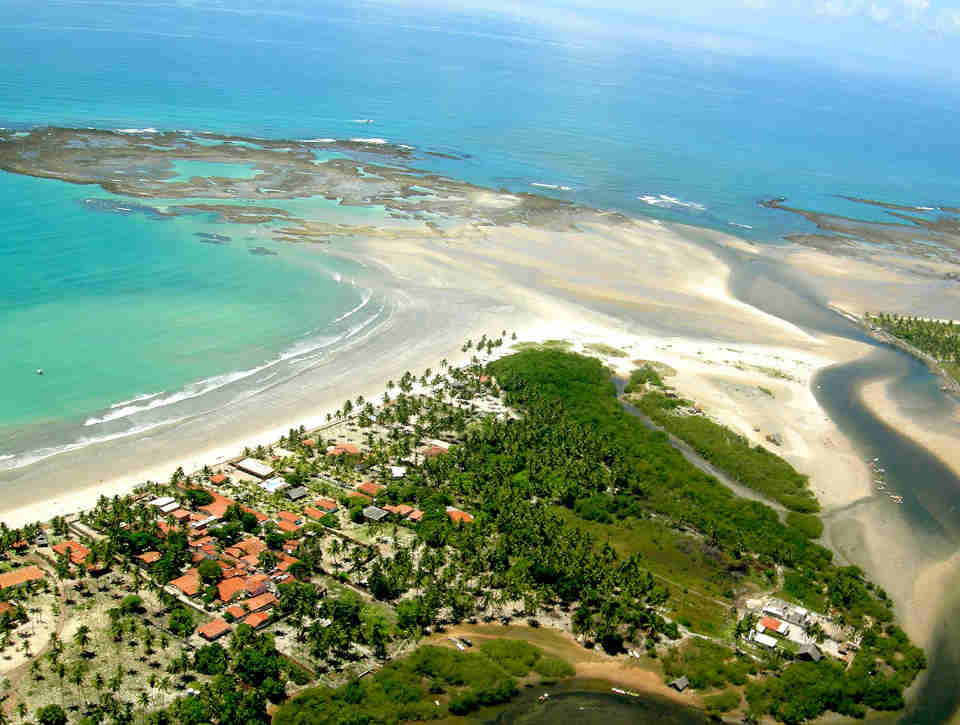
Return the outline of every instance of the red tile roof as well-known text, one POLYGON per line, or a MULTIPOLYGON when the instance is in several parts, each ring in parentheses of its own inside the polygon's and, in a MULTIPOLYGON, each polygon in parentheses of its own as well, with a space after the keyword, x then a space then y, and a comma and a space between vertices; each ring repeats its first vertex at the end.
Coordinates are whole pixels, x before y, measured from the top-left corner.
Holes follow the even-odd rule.
POLYGON ((227 476, 223 474, 215 474, 210 477, 210 482, 214 484, 221 484, 227 480, 227 476))
POLYGON ((332 499, 328 498, 321 498, 316 501, 316 506, 320 509, 328 513, 334 512, 338 509, 338 505, 336 501, 332 499))
POLYGON ((348 498, 359 499, 363 501, 369 502, 373 500, 370 496, 364 494, 357 491, 352 491, 346 494, 348 498))
POLYGON ((759 620, 759 624, 766 629, 774 631, 778 631, 782 625, 781 621, 771 617, 764 617, 759 620))
POLYGON ((295 533, 300 530, 301 527, 295 524, 285 520, 281 520, 276 522, 277 528, 282 531, 288 533, 295 533))
POLYGON ((357 486, 357 490, 373 498, 380 494, 379 493, 383 491, 385 487, 381 485, 371 482, 365 482, 357 486))
POLYGON ((68 555, 73 564, 79 564, 83 562, 89 554, 90 550, 78 542, 70 540, 59 543, 52 547, 53 551, 60 556, 68 555))
POLYGON ((262 523, 268 519, 266 515, 258 511, 241 505, 240 507, 242 511, 253 515, 257 519, 258 523, 262 523))
POLYGON ((269 622, 271 615, 269 612, 256 612, 247 616, 243 621, 246 625, 247 624, 254 629, 258 629, 264 626, 269 622))
POLYGON ((447 507, 446 512, 451 521, 455 523, 468 523, 473 522, 473 517, 468 513, 453 507, 447 507))
POLYGON ((222 602, 229 602, 240 593, 246 590, 246 578, 238 576, 223 580, 217 584, 219 597, 222 602))
POLYGON ((161 554, 157 551, 148 551, 150 552, 145 552, 137 556, 137 558, 146 564, 151 564, 156 562, 161 558, 161 554))
POLYGON ((178 508, 170 512, 168 515, 172 517, 179 522, 190 519, 192 515, 190 511, 182 508, 178 508))
POLYGON ((270 577, 264 574, 253 574, 246 578, 244 588, 247 593, 251 595, 255 595, 259 592, 263 591, 270 579, 270 577))
POLYGON ((326 452, 326 456, 334 456, 346 454, 347 455, 357 455, 361 453, 360 449, 356 446, 352 444, 341 444, 335 446, 326 452))
POLYGON ((290 566, 298 562, 300 560, 296 558, 285 554, 281 556, 280 562, 276 568, 278 570, 282 572, 286 572, 290 566))
POLYGON ((217 518, 222 518, 230 506, 234 505, 234 501, 211 491, 207 491, 214 497, 214 501, 206 505, 198 507, 198 510, 203 511, 217 518))
POLYGON ((250 612, 254 612, 270 608, 277 604, 278 598, 271 593, 267 592, 255 597, 250 598, 244 603, 250 612))
POLYGON ((304 510, 304 514, 314 519, 318 520, 322 518, 326 515, 326 512, 320 510, 312 507, 306 507, 304 510))
POLYGON ((200 591, 201 583, 199 578, 196 574, 188 572, 182 576, 169 582, 169 585, 177 589, 187 596, 190 597, 197 595, 200 591))
POLYGON ((204 625, 197 628, 196 631, 200 636, 209 641, 213 641, 231 630, 230 626, 223 618, 217 618, 204 625))
POLYGON ((421 450, 422 455, 426 457, 435 457, 447 453, 449 449, 436 445, 432 446, 426 447, 421 450))
POLYGON ((276 514, 276 518, 288 521, 292 523, 296 523, 300 518, 298 514, 292 512, 286 511, 281 511, 276 514))
POLYGON ((308 438, 301 441, 301 443, 305 446, 310 447, 314 447, 316 444, 315 440, 312 438, 308 438))
POLYGON ((424 515, 423 511, 418 509, 414 509, 406 518, 411 521, 418 522, 422 520, 424 515))
POLYGON ((45 578, 45 573, 38 566, 30 565, 31 566, 22 567, 0 574, 0 590, 18 586, 30 581, 40 580, 45 578))

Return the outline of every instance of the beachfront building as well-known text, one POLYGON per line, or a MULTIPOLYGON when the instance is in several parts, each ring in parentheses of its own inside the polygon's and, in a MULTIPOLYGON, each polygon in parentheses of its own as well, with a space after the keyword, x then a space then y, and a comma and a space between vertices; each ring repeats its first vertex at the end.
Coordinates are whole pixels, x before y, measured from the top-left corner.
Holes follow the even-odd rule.
POLYGON ((180 504, 172 497, 160 497, 150 501, 150 506, 155 507, 160 513, 167 514, 180 508, 180 504))
POLYGON ((779 599, 771 599, 762 609, 763 614, 776 619, 801 627, 806 627, 810 620, 810 611, 802 607, 788 603, 779 599))
POLYGON ((255 476, 262 479, 270 477, 273 473, 273 469, 257 459, 247 457, 238 462, 234 463, 234 467, 244 472, 255 476))

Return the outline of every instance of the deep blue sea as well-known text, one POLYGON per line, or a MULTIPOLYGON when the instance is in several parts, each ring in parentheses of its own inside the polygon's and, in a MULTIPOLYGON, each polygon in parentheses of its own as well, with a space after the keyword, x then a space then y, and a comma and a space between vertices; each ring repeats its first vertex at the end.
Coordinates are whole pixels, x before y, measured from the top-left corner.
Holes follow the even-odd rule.
MULTIPOLYGON (((0 127, 48 125, 201 130, 277 138, 370 137, 469 156, 461 161, 431 158, 420 165, 480 184, 554 194, 583 204, 707 226, 772 243, 806 226, 798 218, 758 207, 759 199, 784 195, 797 205, 874 219, 883 213, 837 199, 842 194, 920 205, 960 205, 960 146, 954 137, 960 91, 866 76, 838 76, 813 62, 801 67, 761 58, 708 52, 601 30, 576 34, 484 13, 450 13, 385 3, 276 2, 269 6, 234 0, 211 3, 4 0, 0 16, 0 127)), ((366 291, 350 284, 351 265, 293 250, 270 258, 254 257, 245 248, 262 242, 240 235, 230 250, 197 243, 195 233, 208 230, 202 217, 159 222, 91 211, 78 202, 107 192, 0 173, 0 255, 5 269, 0 301, 0 459, 16 465, 66 445, 124 433, 177 415, 170 404, 203 396, 251 370, 267 385, 271 362, 322 350, 367 321, 366 291), (50 371, 41 389, 25 380, 37 367, 50 371), (130 405, 151 410, 153 418, 124 415, 130 405)))

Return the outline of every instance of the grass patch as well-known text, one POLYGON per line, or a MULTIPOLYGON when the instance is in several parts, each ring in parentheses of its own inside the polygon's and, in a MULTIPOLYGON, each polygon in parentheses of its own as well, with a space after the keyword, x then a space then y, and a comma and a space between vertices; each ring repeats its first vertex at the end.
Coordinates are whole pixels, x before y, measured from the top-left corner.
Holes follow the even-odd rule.
POLYGON ((627 357, 627 353, 621 349, 602 343, 589 343, 584 345, 584 349, 593 352, 611 357, 616 357, 620 358, 627 357))
POLYGON ((636 359, 631 362, 638 367, 648 367, 654 370, 662 377, 672 377, 677 374, 677 370, 668 364, 658 361, 652 360, 636 359))
POLYGON ((787 514, 786 521, 787 525, 797 529, 803 533, 810 539, 818 539, 822 536, 824 529, 824 525, 821 519, 817 515, 800 513, 791 511, 787 514))
POLYGON ((642 390, 644 386, 648 383, 658 387, 663 387, 664 383, 660 373, 650 366, 643 366, 632 371, 631 372, 629 381, 624 390, 625 393, 630 394, 642 390))
POLYGON ((775 394, 769 389, 762 386, 758 386, 759 391, 772 398, 775 398, 775 394))

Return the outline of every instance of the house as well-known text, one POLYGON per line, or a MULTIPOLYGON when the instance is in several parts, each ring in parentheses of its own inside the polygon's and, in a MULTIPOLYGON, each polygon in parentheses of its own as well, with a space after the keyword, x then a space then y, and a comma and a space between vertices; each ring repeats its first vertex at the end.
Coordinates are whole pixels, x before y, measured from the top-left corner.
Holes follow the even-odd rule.
POLYGON ((208 623, 197 628, 195 632, 208 641, 213 641, 229 632, 231 629, 230 625, 222 618, 217 618, 208 623))
POLYGON ((351 499, 355 499, 359 500, 363 502, 372 502, 373 499, 369 496, 359 492, 360 491, 352 491, 347 493, 347 497, 351 499))
POLYGON ((328 449, 326 453, 327 456, 354 455, 358 455, 362 452, 358 447, 352 444, 339 444, 328 449))
POLYGON ((234 467, 244 472, 255 476, 262 479, 266 479, 273 473, 273 469, 260 461, 249 457, 233 464, 234 467))
POLYGON ((799 648, 796 657, 800 660, 804 660, 818 662, 822 659, 822 652, 815 643, 809 643, 799 648))
POLYGON ((243 622, 255 630, 259 630, 268 625, 272 615, 268 612, 254 612, 246 617, 243 622))
POLYGON ((424 511, 417 509, 413 509, 407 517, 407 520, 416 523, 422 521, 424 515, 424 511))
POLYGON ((90 553, 90 549, 75 541, 69 540, 60 543, 52 547, 54 552, 59 556, 67 556, 73 564, 78 565, 84 562, 84 561, 90 553))
POLYGON ((180 507, 175 499, 171 497, 159 497, 149 502, 149 505, 165 513, 180 507))
POLYGON ((800 627, 805 627, 809 620, 810 611, 804 608, 778 599, 771 599, 762 609, 763 614, 800 627))
POLYGON ((332 513, 338 510, 338 503, 332 499, 326 498, 321 498, 316 501, 316 507, 325 512, 326 513, 332 513))
POLYGON ((405 477, 408 468, 401 466, 390 466, 391 477, 394 479, 399 479, 405 477))
POLYGON ((188 597, 194 597, 200 592, 201 584, 199 577, 194 573, 189 572, 180 577, 169 582, 168 585, 172 587, 188 597))
POLYGON ((309 506, 304 508, 304 514, 309 517, 315 520, 321 520, 327 513, 316 508, 310 507, 309 506))
POLYGON ((779 642, 774 637, 758 632, 754 633, 753 641, 761 645, 771 649, 775 648, 779 642))
POLYGON ((283 542, 283 548, 284 552, 291 554, 295 552, 299 549, 301 543, 300 539, 293 539, 283 542))
POLYGON ((362 513, 365 518, 370 521, 377 522, 381 521, 390 515, 390 512, 375 506, 371 505, 364 508, 362 513))
POLYGON ((364 482, 357 486, 357 491, 374 499, 384 490, 384 486, 371 482, 364 482))
POLYGON ((46 576, 42 569, 35 565, 31 565, 22 567, 0 574, 0 590, 15 588, 25 585, 29 582, 42 580, 46 576))
POLYGON ((218 593, 220 601, 225 603, 231 601, 239 595, 246 592, 246 578, 240 576, 236 576, 231 578, 223 580, 217 584, 218 593))
POLYGON ((230 606, 225 610, 225 614, 229 616, 234 621, 242 619, 249 613, 243 603, 239 604, 235 604, 230 606))
POLYGON ((191 518, 191 512, 186 509, 182 508, 178 508, 167 514, 179 523, 182 523, 191 518))
POLYGON ((757 629, 759 632, 770 631, 783 636, 787 636, 790 630, 789 625, 786 623, 771 617, 762 617, 757 624, 757 629))
POLYGON ((208 491, 214 500, 209 504, 198 507, 198 510, 204 512, 217 519, 223 518, 228 508, 236 504, 234 501, 214 492, 208 491))
POLYGON ((278 602, 278 598, 271 593, 264 593, 260 595, 249 599, 244 604, 248 612, 258 612, 273 608, 278 602))
POLYGON ((153 564, 160 560, 161 554, 157 551, 149 551, 141 554, 136 557, 140 566, 146 568, 150 567, 153 564))
POLYGON ((451 506, 446 506, 446 512, 451 521, 456 524, 467 523, 473 522, 473 517, 468 513, 451 506))
POLYGON ((281 520, 275 522, 278 529, 283 532, 292 534, 297 532, 300 530, 301 526, 289 521, 281 519, 281 520))
POLYGON ((282 572, 286 572, 292 565, 299 562, 299 559, 293 557, 286 554, 282 554, 280 560, 280 562, 276 568, 276 571, 282 572))
POLYGON ((448 452, 448 449, 444 447, 436 445, 426 446, 419 451, 424 458, 433 458, 448 452))
POLYGON ((259 524, 261 524, 269 518, 266 515, 258 511, 241 505, 240 508, 243 512, 253 515, 259 524))
POLYGON ((268 586, 270 582, 270 577, 265 574, 254 574, 247 577, 244 586, 245 591, 247 595, 253 597, 262 595, 267 592, 268 586))
POLYGON ((688 679, 686 676, 682 676, 676 679, 675 679, 667 685, 679 692, 682 692, 689 687, 690 684, 688 679))
POLYGON ((309 448, 314 448, 316 445, 316 441, 312 438, 306 438, 301 441, 301 444, 309 448))
POLYGON ((285 480, 279 477, 275 477, 259 482, 259 487, 268 493, 275 493, 289 486, 285 480))
POLYGON ((211 524, 219 520, 217 516, 209 515, 193 521, 189 524, 189 528, 193 531, 201 531, 207 528, 211 524))
POLYGON ((303 486, 296 486, 286 491, 285 496, 291 501, 297 501, 307 497, 309 493, 307 488, 303 486))
POLYGON ((209 479, 211 484, 218 485, 225 483, 228 479, 227 475, 222 474, 214 474, 209 479))
POLYGON ((301 520, 299 515, 295 513, 288 511, 281 511, 276 514, 276 520, 284 520, 296 524, 300 523, 301 520))

